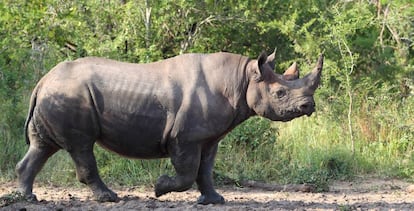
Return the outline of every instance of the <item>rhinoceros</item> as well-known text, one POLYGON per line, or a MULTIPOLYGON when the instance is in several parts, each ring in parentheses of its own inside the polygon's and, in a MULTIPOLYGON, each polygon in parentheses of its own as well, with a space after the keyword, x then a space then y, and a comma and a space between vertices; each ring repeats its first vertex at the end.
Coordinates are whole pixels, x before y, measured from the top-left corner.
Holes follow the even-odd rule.
POLYGON ((28 151, 16 167, 19 190, 29 200, 37 200, 32 191, 35 177, 50 156, 61 149, 66 150, 75 163, 77 179, 88 186, 91 190, 95 199, 102 202, 119 200, 117 195, 104 184, 99 175, 93 149, 95 143, 122 156, 141 159, 170 158, 176 172, 174 177, 164 175, 160 176, 155 185, 155 193, 157 197, 173 191, 186 191, 196 182, 201 195, 198 199, 198 204, 211 204, 224 203, 224 198, 214 189, 212 174, 215 157, 220 139, 238 125, 250 117, 257 115, 276 121, 288 121, 304 115, 311 115, 315 110, 314 93, 320 82, 323 59, 321 54, 314 69, 303 78, 299 78, 299 72, 295 62, 282 76, 273 72, 275 53, 268 56, 264 51, 257 59, 251 59, 245 56, 224 52, 208 54, 185 54, 153 63, 137 64, 122 62, 101 58, 90 57, 59 63, 38 82, 30 98, 30 105, 25 125, 26 141, 29 145, 28 151))

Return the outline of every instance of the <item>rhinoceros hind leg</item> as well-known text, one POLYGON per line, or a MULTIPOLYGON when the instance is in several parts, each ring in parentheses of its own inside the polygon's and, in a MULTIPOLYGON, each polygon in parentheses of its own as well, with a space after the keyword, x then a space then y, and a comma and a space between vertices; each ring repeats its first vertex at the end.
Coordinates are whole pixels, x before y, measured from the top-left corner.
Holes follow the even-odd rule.
POLYGON ((118 201, 118 196, 104 184, 99 175, 95 158, 93 152, 93 146, 89 149, 85 150, 74 150, 69 152, 76 165, 76 172, 78 180, 82 183, 86 184, 92 190, 95 200, 101 202, 113 202, 118 201))
POLYGON ((176 171, 176 177, 170 177, 166 175, 162 175, 158 180, 155 186, 155 192, 156 198, 164 194, 174 191, 180 192, 185 191, 192 187, 196 179, 199 166, 200 162, 200 148, 198 144, 189 144, 185 144, 170 146, 169 153, 170 151, 171 159, 172 163, 176 171))
POLYGON ((202 195, 198 198, 197 203, 205 205, 208 204, 223 204, 225 201, 223 197, 215 191, 213 184, 213 179, 212 172, 213 174, 214 160, 217 152, 218 142, 214 144, 208 145, 203 146, 201 157, 200 165, 197 178, 197 182, 198 188, 202 195))
POLYGON ((36 196, 32 192, 34 179, 38 173, 42 168, 50 156, 52 156, 58 149, 43 142, 41 138, 37 136, 38 134, 34 129, 32 123, 29 124, 28 132, 30 143, 29 149, 22 160, 18 162, 15 169, 17 176, 18 180, 19 190, 25 197, 26 201, 37 201, 36 196))

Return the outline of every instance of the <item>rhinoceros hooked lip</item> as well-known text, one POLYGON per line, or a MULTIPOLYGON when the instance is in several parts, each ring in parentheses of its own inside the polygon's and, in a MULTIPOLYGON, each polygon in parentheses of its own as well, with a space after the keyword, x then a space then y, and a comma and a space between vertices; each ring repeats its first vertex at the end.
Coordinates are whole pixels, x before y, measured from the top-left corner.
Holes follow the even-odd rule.
POLYGON ((152 159, 170 157, 177 174, 173 177, 164 175, 159 178, 155 187, 155 193, 157 197, 173 191, 186 191, 196 182, 201 193, 198 204, 224 203, 224 199, 213 187, 212 171, 219 140, 235 127, 250 117, 256 114, 275 121, 288 121, 303 115, 311 115, 315 109, 313 95, 320 82, 323 60, 321 55, 314 70, 301 79, 296 62, 281 75, 273 73, 275 53, 268 56, 263 52, 256 60, 240 55, 222 52, 210 54, 186 54, 160 61, 146 64, 133 64, 106 59, 89 57, 61 63, 56 66, 40 80, 32 93, 28 115, 25 126, 26 138, 29 148, 25 156, 16 166, 20 191, 29 199, 37 199, 32 192, 34 178, 48 158, 60 149, 67 150, 75 163, 77 178, 90 187, 96 200, 101 201, 117 201, 117 195, 104 184, 99 176, 93 152, 95 142, 109 150, 130 158, 152 159))

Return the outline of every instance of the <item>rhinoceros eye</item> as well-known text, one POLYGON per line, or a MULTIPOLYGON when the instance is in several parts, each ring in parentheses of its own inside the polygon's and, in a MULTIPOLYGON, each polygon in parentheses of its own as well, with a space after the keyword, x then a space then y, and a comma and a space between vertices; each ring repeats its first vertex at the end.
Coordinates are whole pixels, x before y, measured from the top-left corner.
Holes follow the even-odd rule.
POLYGON ((284 97, 286 94, 286 90, 284 89, 279 89, 274 92, 275 97, 280 98, 284 97))

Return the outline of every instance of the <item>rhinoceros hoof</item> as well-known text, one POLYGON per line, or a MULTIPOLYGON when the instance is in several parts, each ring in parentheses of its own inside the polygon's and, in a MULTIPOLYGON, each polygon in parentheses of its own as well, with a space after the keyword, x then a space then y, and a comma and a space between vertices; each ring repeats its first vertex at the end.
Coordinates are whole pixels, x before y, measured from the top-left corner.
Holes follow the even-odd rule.
POLYGON ((36 196, 37 195, 30 193, 32 194, 28 194, 24 195, 24 200, 25 200, 29 202, 37 202, 38 200, 36 196))
POLYGON ((224 204, 225 202, 224 198, 220 195, 219 194, 215 195, 206 196, 208 195, 202 195, 198 198, 197 203, 200 204, 204 205, 211 204, 224 204))
POLYGON ((117 195, 117 194, 110 190, 108 191, 98 193, 94 193, 94 197, 96 201, 103 202, 117 202, 119 199, 117 195))
POLYGON ((170 192, 169 185, 170 181, 171 183, 171 179, 170 177, 166 175, 163 175, 159 177, 155 186, 155 193, 156 197, 158 197, 167 193, 170 192))

